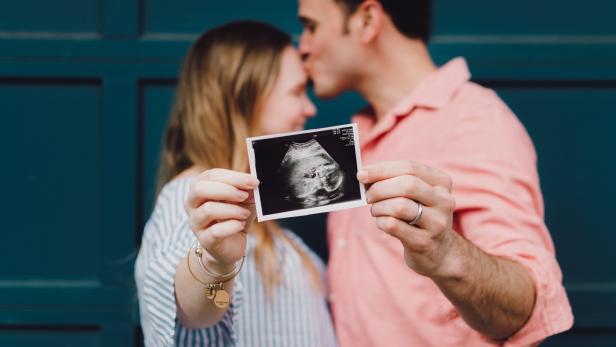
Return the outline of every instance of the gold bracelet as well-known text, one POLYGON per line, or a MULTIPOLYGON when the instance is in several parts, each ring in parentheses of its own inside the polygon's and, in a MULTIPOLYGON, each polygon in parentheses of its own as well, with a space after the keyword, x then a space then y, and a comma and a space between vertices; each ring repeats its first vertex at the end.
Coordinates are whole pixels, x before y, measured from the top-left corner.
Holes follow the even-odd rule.
POLYGON ((221 282, 226 282, 233 278, 238 274, 242 267, 245 259, 245 256, 242 257, 240 261, 237 262, 235 267, 230 273, 222 275, 217 273, 213 272, 205 266, 202 258, 203 254, 203 249, 200 244, 198 240, 196 240, 194 246, 196 255, 199 263, 202 269, 210 276, 221 282))
MULTIPOLYGON (((239 266, 232 272, 233 276, 223 281, 222 280, 215 283, 206 283, 199 279, 194 273, 191 268, 190 263, 190 255, 191 251, 190 249, 186 259, 187 267, 189 272, 194 279, 206 287, 206 297, 211 300, 213 299, 215 305, 220 308, 225 308, 229 305, 230 297, 224 287, 224 284, 234 278, 242 267, 245 257, 243 257, 239 266)), ((202 267, 203 265, 200 257, 197 257, 202 267)))

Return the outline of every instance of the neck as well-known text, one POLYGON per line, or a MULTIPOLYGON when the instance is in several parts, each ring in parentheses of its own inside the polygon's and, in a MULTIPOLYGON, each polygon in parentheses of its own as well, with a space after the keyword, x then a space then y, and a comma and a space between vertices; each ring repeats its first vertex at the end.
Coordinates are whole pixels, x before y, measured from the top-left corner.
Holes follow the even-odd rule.
POLYGON ((371 58, 365 74, 358 83, 357 90, 368 102, 374 111, 377 121, 381 119, 398 103, 410 94, 425 77, 435 72, 437 68, 433 62, 425 45, 421 41, 399 38, 394 41, 380 43, 374 51, 371 58))

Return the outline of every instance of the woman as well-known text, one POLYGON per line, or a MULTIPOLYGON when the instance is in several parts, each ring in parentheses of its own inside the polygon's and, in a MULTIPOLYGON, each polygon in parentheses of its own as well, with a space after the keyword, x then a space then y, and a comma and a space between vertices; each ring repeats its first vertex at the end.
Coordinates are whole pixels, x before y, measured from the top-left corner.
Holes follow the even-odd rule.
POLYGON ((165 136, 165 146, 160 178, 162 185, 154 210, 146 226, 136 266, 136 273, 142 325, 146 346, 184 345, 293 346, 333 346, 335 342, 331 320, 327 309, 321 275, 324 265, 295 235, 273 223, 254 223, 254 204, 251 191, 259 184, 254 176, 249 176, 245 137, 302 129, 307 118, 314 115, 315 109, 305 92, 307 79, 289 36, 266 24, 244 21, 218 27, 202 35, 191 48, 185 60, 177 88, 175 104, 165 136))

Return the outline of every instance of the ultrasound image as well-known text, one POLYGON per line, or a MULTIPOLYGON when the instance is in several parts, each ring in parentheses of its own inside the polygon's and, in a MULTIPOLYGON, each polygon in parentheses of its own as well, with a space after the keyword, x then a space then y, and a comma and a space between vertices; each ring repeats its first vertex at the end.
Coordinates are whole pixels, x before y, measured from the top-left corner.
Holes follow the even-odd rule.
POLYGON ((280 169, 283 177, 287 179, 284 183, 287 189, 286 200, 295 202, 305 208, 311 207, 320 206, 336 201, 344 196, 344 189, 345 175, 339 164, 333 159, 315 139, 302 143, 291 143, 282 161, 280 169))
POLYGON ((357 166, 353 126, 338 128, 257 140, 252 141, 257 178, 261 181, 258 187, 263 215, 306 209, 361 199, 360 185, 356 178, 357 166))

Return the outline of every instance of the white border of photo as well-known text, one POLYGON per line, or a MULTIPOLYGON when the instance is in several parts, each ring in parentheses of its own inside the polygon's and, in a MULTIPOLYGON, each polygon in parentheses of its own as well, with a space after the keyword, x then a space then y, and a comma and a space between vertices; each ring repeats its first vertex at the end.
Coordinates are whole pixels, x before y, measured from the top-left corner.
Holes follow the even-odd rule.
MULTIPOLYGON (((358 182, 360 193, 360 199, 330 204, 322 206, 306 208, 290 211, 263 215, 261 204, 261 199, 258 187, 254 190, 254 196, 257 215, 257 219, 259 222, 278 219, 308 215, 348 209, 359 207, 367 205, 365 194, 365 188, 363 184, 358 182)), ((355 152, 355 157, 358 171, 362 169, 358 132, 357 125, 353 123, 336 126, 277 134, 246 138, 251 174, 257 178, 255 154, 252 145, 252 141, 284 137, 309 133, 325 131, 340 128, 346 128, 350 126, 353 128, 353 132, 355 152)), ((350 175, 357 173, 347 173, 350 175)))

